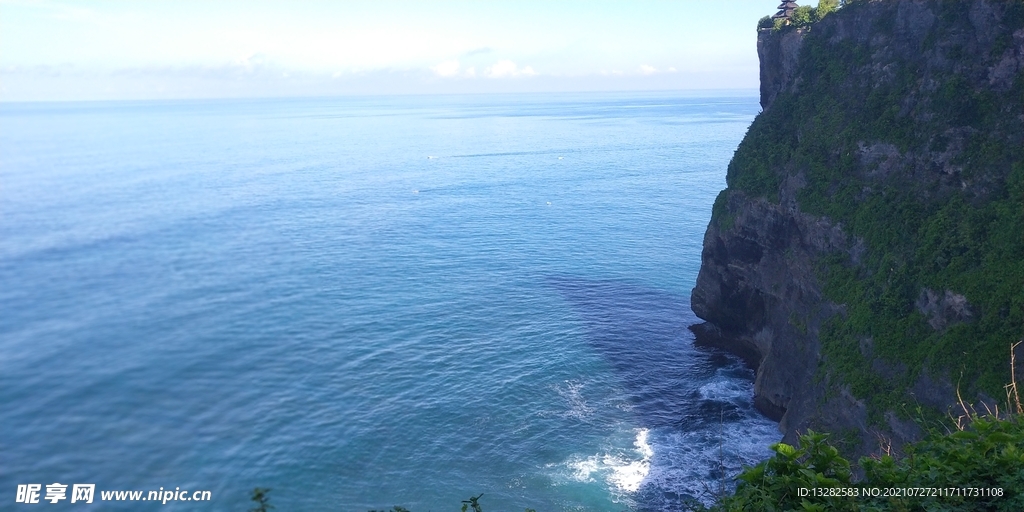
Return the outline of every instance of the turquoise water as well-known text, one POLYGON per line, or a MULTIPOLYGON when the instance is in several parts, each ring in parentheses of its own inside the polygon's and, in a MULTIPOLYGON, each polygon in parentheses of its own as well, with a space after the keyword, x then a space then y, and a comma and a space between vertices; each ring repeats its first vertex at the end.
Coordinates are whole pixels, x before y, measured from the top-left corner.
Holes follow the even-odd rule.
MULTIPOLYGON (((729 159, 758 108, 756 95, 698 97, 676 93, 589 94, 0 105, 0 500, 12 504, 18 483, 94 483, 99 490, 175 488, 213 491, 210 503, 104 503, 114 510, 244 510, 252 487, 267 486, 278 510, 364 510, 400 504, 416 511, 456 510, 461 500, 482 492, 485 510, 665 510, 721 481, 720 464, 730 471, 765 457, 778 429, 751 408, 752 373, 732 357, 692 345, 689 295, 699 267, 702 236, 729 159)), ((46 509, 78 509, 79 505, 46 503, 46 509)))

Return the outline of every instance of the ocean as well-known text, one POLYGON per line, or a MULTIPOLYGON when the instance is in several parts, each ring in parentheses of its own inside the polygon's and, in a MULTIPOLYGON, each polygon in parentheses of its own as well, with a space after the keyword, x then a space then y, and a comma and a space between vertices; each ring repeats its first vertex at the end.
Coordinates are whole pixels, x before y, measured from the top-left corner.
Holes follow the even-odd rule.
MULTIPOLYGON (((752 372, 733 356, 693 344, 689 295, 699 268, 703 234, 733 152, 759 109, 756 91, 710 94, 671 92, 0 104, 0 501, 14 505, 19 484, 60 484, 95 484, 95 501, 104 510, 247 510, 253 487, 266 487, 277 510, 364 510, 402 505, 416 512, 455 510, 476 494, 485 511, 677 510, 687 498, 706 499, 742 467, 766 458, 780 433, 752 407, 752 372), (101 490, 210 490, 209 502, 101 501, 101 490)), ((47 510, 79 510, 81 503, 43 501, 47 510)))

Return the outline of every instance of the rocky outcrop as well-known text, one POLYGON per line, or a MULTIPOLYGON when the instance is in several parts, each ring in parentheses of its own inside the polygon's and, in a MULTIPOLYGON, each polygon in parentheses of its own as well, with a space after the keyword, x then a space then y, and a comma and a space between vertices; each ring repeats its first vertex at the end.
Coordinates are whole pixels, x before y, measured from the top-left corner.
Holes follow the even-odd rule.
MULTIPOLYGON (((847 154, 832 154, 820 169, 846 157, 850 170, 843 185, 856 184, 862 201, 883 189, 924 204, 939 204, 954 196, 979 205, 1002 192, 1006 171, 980 172, 962 156, 996 118, 1002 128, 1024 120, 1024 112, 963 101, 956 94, 978 98, 998 98, 1024 83, 1024 28, 1008 28, 1008 17, 1017 16, 1007 3, 977 0, 954 4, 920 0, 852 3, 807 29, 759 30, 757 44, 760 66, 762 118, 773 109, 799 105, 808 83, 806 49, 813 41, 817 59, 829 58, 821 49, 845 47, 861 58, 854 76, 843 77, 868 91, 906 87, 889 107, 894 119, 936 132, 923 134, 926 143, 916 146, 880 137, 851 141, 847 154), (936 122, 942 112, 956 112, 951 123, 936 122)), ((921 434, 913 423, 886 410, 869 422, 868 406, 838 379, 828 384, 829 362, 822 354, 821 329, 830 318, 846 315, 847 306, 826 299, 819 271, 823 257, 836 256, 856 268, 869 252, 863 239, 836 219, 809 213, 801 205, 801 192, 813 178, 814 166, 794 155, 769 168, 778 187, 759 191, 735 185, 750 170, 730 168, 730 187, 719 196, 703 242, 702 264, 691 299, 693 311, 708 323, 692 327, 699 342, 721 346, 743 356, 756 368, 755 403, 769 417, 779 420, 786 443, 808 428, 860 433, 853 451, 863 455, 879 447, 879 439, 898 445, 921 434)), ((976 320, 981 314, 960 290, 927 287, 919 283, 905 309, 919 313, 936 333, 976 320)), ((906 391, 937 410, 956 402, 955 389, 946 372, 923 368, 906 391)), ((876 355, 870 337, 862 338, 858 350, 881 380, 908 374, 912 370, 876 355)), ((806 132, 789 133, 776 126, 759 131, 795 148, 790 154, 799 156, 806 132)), ((1019 146, 1022 134, 1000 132, 994 129, 988 139, 1019 146)))
MULTIPOLYGON (((780 429, 787 434, 786 441, 793 442, 797 431, 807 429, 825 393, 812 384, 820 355, 817 333, 823 321, 836 312, 838 307, 824 300, 814 270, 815 262, 821 255, 836 251, 855 251, 840 228, 827 221, 791 209, 792 198, 785 198, 780 205, 735 191, 726 193, 725 215, 731 219, 731 225, 711 224, 705 234, 701 268, 691 298, 693 312, 709 323, 694 327, 699 342, 719 346, 745 356, 757 369, 755 384, 755 405, 768 416, 780 422, 780 429)), ((846 415, 847 407, 832 407, 846 415)), ((853 418, 854 423, 864 423, 864 417, 853 418)))
POLYGON ((776 36, 771 29, 762 29, 758 31, 757 50, 760 62, 760 103, 763 109, 769 108, 774 100, 783 89, 794 84, 795 74, 799 52, 806 30, 800 29, 792 31, 776 36))
POLYGON ((940 331, 952 324, 970 321, 974 315, 965 296, 948 290, 941 294, 930 289, 924 288, 915 305, 917 310, 926 316, 929 324, 933 329, 940 331))

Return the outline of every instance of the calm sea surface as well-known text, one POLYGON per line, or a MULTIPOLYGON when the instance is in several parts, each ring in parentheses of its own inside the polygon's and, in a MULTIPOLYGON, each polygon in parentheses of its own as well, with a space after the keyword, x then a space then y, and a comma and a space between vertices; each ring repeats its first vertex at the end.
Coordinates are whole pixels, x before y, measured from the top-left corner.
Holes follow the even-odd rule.
MULTIPOLYGON (((765 457, 779 434, 751 405, 752 373, 732 357, 693 345, 688 297, 699 267, 702 236, 729 159, 758 109, 756 94, 702 98, 680 93, 603 94, 0 105, 0 503, 13 506, 18 483, 93 483, 100 490, 210 489, 212 503, 103 503, 103 510, 246 510, 252 487, 269 487, 277 510, 364 510, 400 504, 416 512, 456 510, 462 500, 482 492, 485 511, 664 510, 721 483, 720 464, 730 472, 765 457)), ((65 501, 46 510, 87 509, 65 501)))

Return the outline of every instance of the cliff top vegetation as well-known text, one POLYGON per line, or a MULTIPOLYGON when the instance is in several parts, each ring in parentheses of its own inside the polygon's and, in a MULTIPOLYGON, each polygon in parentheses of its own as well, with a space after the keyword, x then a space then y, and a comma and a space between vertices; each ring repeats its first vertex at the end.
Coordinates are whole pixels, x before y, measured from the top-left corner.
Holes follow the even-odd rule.
POLYGON ((760 19, 757 25, 758 30, 766 30, 779 31, 788 28, 794 29, 808 27, 821 20, 838 9, 844 4, 849 2, 850 0, 841 3, 840 0, 819 0, 818 4, 815 8, 808 5, 797 7, 788 18, 780 17, 765 16, 760 19))

